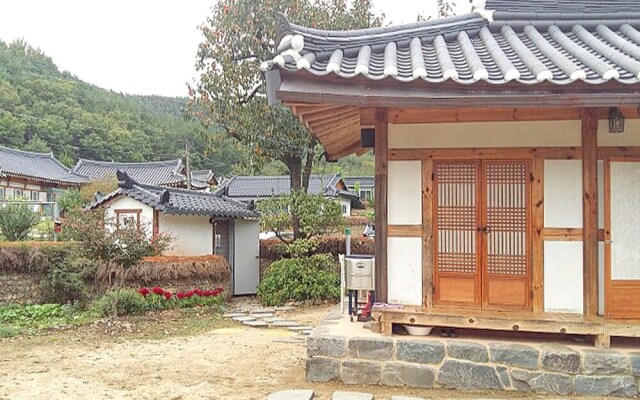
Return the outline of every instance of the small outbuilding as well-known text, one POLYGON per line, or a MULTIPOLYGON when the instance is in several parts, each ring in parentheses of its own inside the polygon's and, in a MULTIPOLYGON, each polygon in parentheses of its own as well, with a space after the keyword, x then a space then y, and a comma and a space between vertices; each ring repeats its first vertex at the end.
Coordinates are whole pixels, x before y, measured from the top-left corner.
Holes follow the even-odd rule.
POLYGON ((186 256, 198 256, 212 254, 223 255, 229 262, 233 271, 233 295, 254 294, 259 281, 259 214, 247 205, 216 194, 143 184, 137 182, 122 171, 117 171, 119 189, 98 199, 91 205, 90 210, 104 206, 109 223, 115 224, 115 229, 147 229, 150 235, 169 234, 173 239, 172 248, 165 255, 186 256))

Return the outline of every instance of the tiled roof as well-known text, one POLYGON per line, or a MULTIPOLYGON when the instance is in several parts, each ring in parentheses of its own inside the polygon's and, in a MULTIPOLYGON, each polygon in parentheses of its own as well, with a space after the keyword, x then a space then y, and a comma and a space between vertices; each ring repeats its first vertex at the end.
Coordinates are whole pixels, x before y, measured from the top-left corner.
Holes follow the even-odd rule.
POLYGON ((211 185, 215 185, 217 182, 213 172, 209 169, 210 170, 195 170, 191 172, 191 178, 192 176, 191 182, 192 186, 198 189, 202 189, 210 187, 211 185))
POLYGON ((12 149, 0 146, 0 176, 11 176, 34 179, 36 180, 54 183, 73 184, 75 185, 88 182, 88 178, 79 174, 72 172, 54 157, 52 153, 40 153, 30 152, 12 149))
POLYGON ((150 185, 140 184, 123 172, 118 171, 119 188, 92 204, 89 208, 93 209, 100 206, 121 195, 125 195, 141 202, 159 211, 169 214, 200 215, 225 218, 247 218, 252 219, 260 217, 258 213, 250 209, 248 205, 224 197, 216 194, 150 185))
POLYGON ((110 162, 80 159, 73 169, 74 172, 90 177, 92 180, 96 180, 111 176, 115 177, 118 170, 126 172, 132 178, 138 182, 151 185, 170 185, 182 183, 186 181, 186 177, 181 172, 183 168, 181 159, 154 162, 134 163, 110 162))
MULTIPOLYGON (((290 194, 290 176, 234 176, 222 184, 216 193, 223 193, 232 198, 253 199, 290 194)), ((316 195, 321 194, 334 197, 338 196, 339 189, 337 186, 341 179, 340 174, 332 175, 311 175, 309 182, 308 193, 316 195)), ((354 193, 348 192, 355 196, 354 193)))
POLYGON ((305 71, 316 76, 334 75, 347 79, 361 75, 372 80, 388 79, 406 82, 421 80, 431 83, 455 82, 461 84, 471 84, 483 81, 498 85, 513 82, 532 84, 546 82, 560 85, 582 80, 592 84, 616 81, 626 84, 640 83, 640 2, 627 0, 595 1, 541 0, 519 1, 494 0, 488 2, 486 9, 476 9, 471 14, 398 26, 349 31, 325 31, 290 24, 281 14, 278 18, 279 40, 278 53, 275 58, 262 64, 261 69, 281 68, 290 71, 305 71))
POLYGON ((373 187, 375 184, 375 177, 371 176, 354 176, 350 177, 344 177, 343 180, 348 188, 355 187, 357 183, 362 187, 373 187))

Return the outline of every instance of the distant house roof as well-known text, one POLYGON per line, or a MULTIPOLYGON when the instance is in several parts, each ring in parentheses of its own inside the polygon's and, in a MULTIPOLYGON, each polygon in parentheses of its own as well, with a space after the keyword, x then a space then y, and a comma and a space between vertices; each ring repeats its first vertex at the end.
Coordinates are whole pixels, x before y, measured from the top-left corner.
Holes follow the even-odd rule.
POLYGON ((191 182, 192 186, 199 188, 205 188, 209 187, 218 183, 213 172, 209 169, 210 170, 195 170, 191 172, 192 181, 191 182))
POLYGON ((44 182, 67 185, 78 185, 90 181, 87 177, 72 171, 66 167, 54 157, 52 153, 39 153, 23 151, 0 146, 0 177, 15 177, 34 180, 44 182))
MULTIPOLYGON (((284 176, 234 176, 223 183, 217 191, 233 198, 240 198, 244 200, 290 194, 290 177, 287 175, 284 176)), ((339 174, 331 175, 311 175, 309 182, 308 193, 316 195, 321 194, 326 196, 335 197, 342 194, 348 196, 356 196, 356 194, 344 190, 346 187, 339 174)))
POLYGON ((355 187, 357 183, 362 187, 374 187, 375 183, 375 178, 372 176, 353 176, 351 177, 344 177, 343 180, 348 188, 355 187))
POLYGON ((161 212, 169 214, 192 215, 200 215, 224 218, 246 218, 251 219, 258 218, 259 214, 244 203, 232 200, 216 194, 196 191, 143 184, 139 183, 122 171, 117 171, 117 175, 119 188, 115 191, 94 202, 89 208, 94 209, 101 206, 118 197, 123 195, 134 199, 161 212))
POLYGON ((111 177, 115 177, 118 170, 126 172, 131 178, 138 182, 151 185, 176 185, 185 182, 186 178, 181 172, 183 168, 181 159, 161 161, 136 163, 95 161, 97 160, 80 159, 72 171, 90 177, 92 181, 111 177))

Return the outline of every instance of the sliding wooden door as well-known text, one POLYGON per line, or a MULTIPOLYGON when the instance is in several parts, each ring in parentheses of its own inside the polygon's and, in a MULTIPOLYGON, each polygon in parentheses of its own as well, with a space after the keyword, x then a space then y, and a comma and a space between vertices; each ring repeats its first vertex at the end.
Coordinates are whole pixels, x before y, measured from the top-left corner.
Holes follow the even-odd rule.
POLYGON ((605 160, 605 293, 605 316, 612 318, 640 318, 640 247, 637 242, 640 235, 640 160, 605 160))
POLYGON ((438 306, 447 306, 504 310, 531 310, 530 225, 530 190, 528 161, 486 161, 434 162, 434 302, 438 306))

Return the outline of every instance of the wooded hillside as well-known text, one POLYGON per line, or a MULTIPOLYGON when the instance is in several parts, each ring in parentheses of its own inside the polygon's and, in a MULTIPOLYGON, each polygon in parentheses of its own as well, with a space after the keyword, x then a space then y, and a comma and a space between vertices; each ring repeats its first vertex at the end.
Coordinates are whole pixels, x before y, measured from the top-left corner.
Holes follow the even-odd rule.
MULTIPOLYGON (((183 157, 185 141, 190 140, 193 169, 210 168, 217 175, 260 173, 277 174, 285 172, 279 163, 257 157, 254 151, 211 129, 206 129, 198 122, 184 118, 182 110, 188 99, 156 96, 139 96, 117 93, 83 82, 68 72, 61 72, 49 57, 21 40, 8 44, 0 41, 0 145, 32 151, 52 151, 66 166, 71 166, 80 158, 114 161, 136 162, 178 158, 183 157)), ((359 174, 369 174, 372 169, 371 157, 367 156, 363 158, 347 160, 338 164, 318 164, 319 170, 359 174)))

